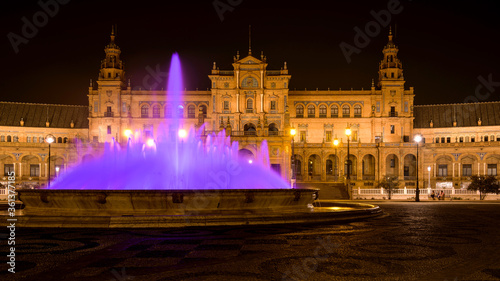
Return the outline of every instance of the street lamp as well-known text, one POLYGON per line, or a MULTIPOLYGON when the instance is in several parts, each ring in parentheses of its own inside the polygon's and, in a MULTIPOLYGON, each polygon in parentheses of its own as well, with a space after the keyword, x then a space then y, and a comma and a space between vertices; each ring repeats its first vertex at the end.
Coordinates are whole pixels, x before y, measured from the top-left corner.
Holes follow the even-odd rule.
POLYGON ((339 144, 339 140, 335 137, 333 141, 333 144, 335 148, 335 155, 334 153, 335 157, 334 169, 334 176, 337 177, 337 174, 336 169, 338 169, 338 164, 337 157, 336 153, 337 155, 337 148, 339 144))
POLYGON ((350 174, 351 164, 349 148, 350 146, 350 137, 352 133, 351 129, 348 126, 345 130, 345 133, 347 137, 347 173, 346 178, 347 186, 350 198, 351 200, 352 198, 352 194, 350 184, 350 174))
POLYGON ((428 180, 428 187, 430 190, 431 186, 431 166, 427 166, 429 167, 427 168, 429 177, 428 180))
POLYGON ((292 169, 291 186, 293 190, 295 184, 296 178, 296 164, 294 150, 294 138, 296 134, 296 129, 292 128, 290 131, 290 135, 292 136, 292 169))
POLYGON ((50 134, 45 137, 45 141, 47 142, 49 147, 48 158, 48 177, 47 184, 50 189, 50 173, 51 169, 50 165, 51 151, 51 144, 55 141, 55 137, 52 135, 50 134))
POLYGON ((418 150, 419 144, 422 140, 422 136, 420 135, 415 135, 414 140, 416 143, 417 147, 416 166, 416 192, 415 201, 418 202, 420 201, 419 196, 420 191, 419 190, 419 181, 418 177, 419 173, 419 155, 418 150))

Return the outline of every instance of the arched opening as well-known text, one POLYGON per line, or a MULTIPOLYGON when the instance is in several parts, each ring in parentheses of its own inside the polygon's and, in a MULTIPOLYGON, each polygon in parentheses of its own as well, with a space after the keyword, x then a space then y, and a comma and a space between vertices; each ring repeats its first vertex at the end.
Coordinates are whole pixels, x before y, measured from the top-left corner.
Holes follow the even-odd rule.
POLYGON ((23 174, 24 175, 28 177, 28 180, 38 180, 38 179, 41 175, 41 162, 39 158, 35 156, 31 155, 26 155, 26 156, 22 158, 21 162, 23 174))
POLYGON ((68 139, 66 136, 63 141, 63 143, 68 143, 68 139))
POLYGON ((477 158, 474 156, 468 155, 461 157, 460 163, 461 169, 460 174, 462 178, 462 180, 465 180, 470 181, 472 175, 476 175, 478 174, 477 165, 477 158))
POLYGON ((57 143, 62 143, 63 142, 63 138, 62 137, 58 137, 57 139, 57 143))
POLYGON ((334 180, 334 181, 338 180, 339 170, 339 159, 337 155, 331 154, 329 155, 328 156, 326 162, 326 172, 327 180, 334 180))
POLYGON ((343 112, 342 117, 345 118, 351 117, 350 116, 350 109, 349 105, 345 104, 342 107, 342 114, 343 112))
POLYGON ((13 175, 12 174, 13 171, 14 173, 14 158, 9 155, 0 155, 0 162, 3 168, 3 173, 5 177, 13 175))
POLYGON ((294 157, 291 157, 291 173, 294 173, 295 170, 295 178, 298 180, 302 180, 302 157, 299 155, 295 154, 295 160, 294 162, 294 157), (295 164, 295 168, 294 166, 295 164))
POLYGON ((357 178, 357 157, 353 155, 351 153, 347 159, 347 156, 344 162, 344 175, 347 175, 348 170, 349 172, 351 181, 352 180, 356 180, 357 178), (350 161, 350 166, 349 164, 350 161))
POLYGON ((170 105, 165 105, 164 110, 164 117, 167 118, 172 118, 172 109, 170 105))
POLYGON ((363 180, 375 180, 375 158, 373 155, 369 154, 364 156, 362 162, 362 166, 363 180))
POLYGON ((269 135, 272 136, 277 136, 279 131, 278 130, 278 129, 275 123, 271 123, 270 125, 269 123, 269 135))
POLYGON ((339 107, 336 105, 332 105, 331 108, 331 118, 338 118, 339 111, 339 107))
POLYGON ((252 123, 248 123, 244 125, 244 135, 249 136, 255 136, 256 134, 256 128, 254 124, 252 123))
POLYGON ((181 119, 184 118, 184 106, 180 105, 177 108, 177 117, 181 119))
POLYGON ((327 106, 325 105, 320 105, 319 108, 319 118, 326 118, 327 116, 327 106))
POLYGON ((321 180, 321 159, 318 155, 314 154, 310 156, 308 160, 308 176, 309 176, 311 180, 321 180))
POLYGON ((416 156, 412 154, 409 154, 405 156, 404 161, 404 180, 416 180, 416 156))
POLYGON ((9 134, 7 137, 7 142, 12 142, 12 138, 9 134))
POLYGON ((238 152, 238 157, 241 159, 250 163, 250 162, 255 160, 254 155, 251 150, 245 149, 240 149, 238 152))
POLYGON ((314 118, 315 116, 315 106, 313 105, 308 105, 307 109, 308 111, 308 116, 306 117, 310 118, 314 118))
POLYGON ((395 154, 391 154, 386 157, 386 171, 385 175, 390 176, 394 176, 398 177, 399 175, 399 162, 398 158, 395 154))
POLYGON ((362 113, 362 110, 361 105, 357 104, 354 107, 354 117, 359 117, 357 118, 361 117, 362 113))

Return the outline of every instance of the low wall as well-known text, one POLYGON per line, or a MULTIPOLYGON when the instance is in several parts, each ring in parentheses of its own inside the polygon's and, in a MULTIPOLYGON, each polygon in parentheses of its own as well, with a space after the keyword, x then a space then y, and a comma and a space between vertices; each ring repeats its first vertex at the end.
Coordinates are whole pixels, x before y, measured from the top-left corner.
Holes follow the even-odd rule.
MULTIPOLYGON (((445 194, 445 200, 480 200, 480 195, 479 191, 472 191, 461 189, 436 189, 424 188, 419 190, 419 200, 433 200, 430 196, 434 190, 435 196, 435 200, 437 200, 437 194, 441 193, 443 190, 445 194)), ((352 191, 353 199, 373 199, 377 200, 388 199, 389 195, 388 190, 383 188, 375 189, 370 189, 354 188, 352 191)), ((415 198, 415 189, 409 189, 404 188, 400 189, 392 190, 391 199, 398 200, 409 200, 415 198)), ((486 200, 500 200, 500 194, 488 193, 485 197, 486 200)))

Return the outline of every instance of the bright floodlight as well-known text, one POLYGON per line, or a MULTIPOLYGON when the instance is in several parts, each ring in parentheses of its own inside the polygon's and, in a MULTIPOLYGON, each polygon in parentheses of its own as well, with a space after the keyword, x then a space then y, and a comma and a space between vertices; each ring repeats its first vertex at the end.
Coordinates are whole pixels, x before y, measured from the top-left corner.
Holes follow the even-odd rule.
POLYGON ((46 142, 50 144, 54 142, 55 141, 55 137, 52 135, 47 135, 45 139, 46 142))
POLYGON ((55 168, 56 172, 59 172, 60 171, 60 167, 56 166, 55 168))
POLYGON ((180 129, 178 132, 178 134, 179 138, 183 139, 187 137, 187 131, 184 129, 180 129))
POLYGON ((422 136, 420 135, 415 135, 414 140, 414 141, 418 143, 422 141, 422 136))
POLYGON ((428 166, 427 170, 430 172, 431 170, 431 166, 428 166))
POLYGON ((154 139, 148 139, 146 143, 148 145, 146 146, 152 147, 156 144, 155 143, 154 139))
POLYGON ((339 144, 339 141, 336 137, 333 141, 333 145, 336 146, 340 145, 339 144))
POLYGON ((124 135, 128 138, 130 138, 132 134, 132 130, 128 129, 127 128, 124 132, 124 135))
POLYGON ((296 134, 296 129, 292 128, 290 131, 290 134, 293 136, 297 135, 296 134))
POLYGON ((350 136, 352 132, 350 128, 346 128, 345 131, 346 136, 350 136))
POLYGON ((250 163, 248 164, 252 164, 253 162, 253 160, 251 159, 247 161, 250 163))

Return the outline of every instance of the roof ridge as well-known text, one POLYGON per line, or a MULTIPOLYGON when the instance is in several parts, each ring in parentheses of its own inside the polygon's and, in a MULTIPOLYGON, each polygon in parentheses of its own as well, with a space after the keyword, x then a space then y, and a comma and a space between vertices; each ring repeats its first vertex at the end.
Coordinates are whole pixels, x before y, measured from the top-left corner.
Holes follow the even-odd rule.
POLYGON ((452 105, 462 105, 479 104, 496 103, 500 103, 500 101, 489 101, 485 102, 481 102, 463 103, 458 103, 442 104, 438 104, 420 105, 415 105, 414 103, 414 107, 435 106, 439 106, 452 105))
POLYGON ((33 105, 51 106, 63 106, 80 107, 89 107, 86 105, 75 105, 57 104, 52 104, 36 103, 32 103, 18 102, 14 102, 0 101, 0 103, 15 104, 33 105))

